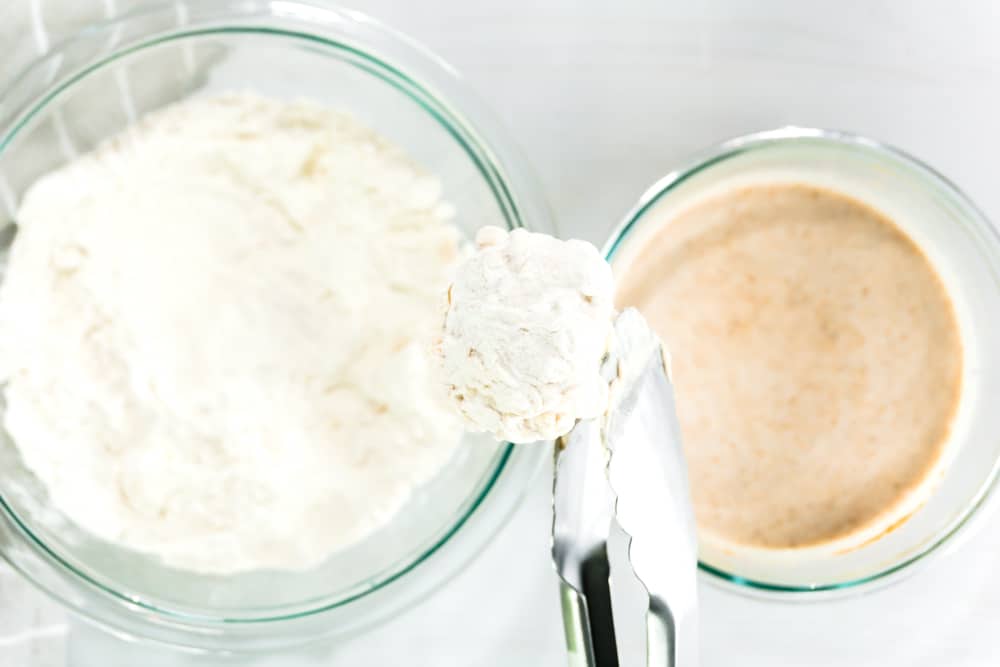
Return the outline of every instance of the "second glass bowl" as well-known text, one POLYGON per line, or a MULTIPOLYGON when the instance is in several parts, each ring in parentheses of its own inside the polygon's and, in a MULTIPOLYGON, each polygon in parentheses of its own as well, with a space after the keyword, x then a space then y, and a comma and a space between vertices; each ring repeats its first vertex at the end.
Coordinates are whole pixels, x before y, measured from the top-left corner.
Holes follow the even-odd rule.
POLYGON ((732 549, 700 540, 700 568, 713 580, 743 593, 819 594, 861 590, 894 580, 954 541, 967 528, 994 490, 1000 461, 1000 414, 994 408, 1000 395, 1000 349, 993 343, 1000 338, 1000 239, 991 224, 957 188, 927 166, 897 150, 860 137, 819 130, 791 128, 738 138, 711 150, 690 166, 669 174, 647 191, 611 238, 604 251, 618 274, 628 268, 628 258, 650 233, 664 228, 675 214, 709 192, 761 182, 793 182, 822 186, 851 195, 888 215, 921 246, 941 274, 959 313, 965 351, 964 393, 951 442, 937 476, 927 480, 928 492, 922 505, 910 508, 911 513, 870 541, 842 552, 819 548, 796 550, 732 549))

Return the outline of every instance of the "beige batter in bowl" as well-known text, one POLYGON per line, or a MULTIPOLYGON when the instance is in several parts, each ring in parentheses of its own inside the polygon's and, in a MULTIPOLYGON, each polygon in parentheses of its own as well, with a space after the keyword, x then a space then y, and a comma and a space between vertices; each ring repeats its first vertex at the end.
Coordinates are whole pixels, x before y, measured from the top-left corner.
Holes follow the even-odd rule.
POLYGON ((946 288, 922 250, 895 223, 870 206, 830 189, 790 181, 741 186, 706 198, 660 222, 659 233, 623 268, 618 283, 618 307, 638 307, 670 346, 687 459, 693 481, 693 502, 703 537, 730 548, 795 549, 826 547, 843 552, 867 541, 912 512, 924 497, 949 449, 952 428, 962 399, 963 346, 960 325, 946 288))

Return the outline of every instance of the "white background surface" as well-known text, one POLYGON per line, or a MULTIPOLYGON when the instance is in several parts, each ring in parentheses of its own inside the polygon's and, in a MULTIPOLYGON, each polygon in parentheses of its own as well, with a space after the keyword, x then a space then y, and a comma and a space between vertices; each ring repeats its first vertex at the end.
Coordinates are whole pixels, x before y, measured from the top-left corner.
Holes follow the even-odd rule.
MULTIPOLYGON (((897 145, 930 163, 959 184, 993 219, 1000 220, 1000 178, 995 157, 1000 151, 1000 4, 989 1, 845 1, 833 2, 685 0, 540 2, 517 0, 486 2, 375 0, 354 5, 418 38, 456 66, 505 121, 537 169, 565 234, 600 243, 645 187, 693 151, 738 134, 788 124, 829 127, 857 132, 897 145)), ((796 665, 885 667, 1000 664, 996 627, 1000 614, 1000 515, 993 515, 966 545, 900 584, 864 597, 814 605, 761 603, 702 586, 703 664, 710 667, 796 665)), ((525 506, 479 559, 435 596, 379 629, 333 649, 324 648, 267 665, 561 665, 563 658, 554 573, 548 563, 548 479, 541 478, 525 506)), ((4 667, 141 667, 190 663, 124 646, 91 633, 64 633, 62 613, 4 571, 0 576, 0 664, 4 667)), ((28 0, 8 0, 0 11, 0 54, 34 38, 18 21, 31 20, 28 0)), ((47 8, 46 20, 58 25, 61 16, 47 8)))

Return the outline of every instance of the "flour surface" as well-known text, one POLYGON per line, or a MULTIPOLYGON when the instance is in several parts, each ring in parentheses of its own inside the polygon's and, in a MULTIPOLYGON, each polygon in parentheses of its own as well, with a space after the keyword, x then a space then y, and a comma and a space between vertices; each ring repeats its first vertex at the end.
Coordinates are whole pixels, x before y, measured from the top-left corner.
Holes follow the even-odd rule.
POLYGON ((422 172, 397 149, 348 115, 303 102, 287 103, 243 94, 185 101, 153 114, 90 154, 43 178, 25 196, 7 274, 0 290, 0 366, 8 407, 4 420, 27 465, 43 481, 55 505, 72 520, 103 538, 158 555, 173 566, 216 573, 309 566, 385 524, 418 486, 448 462, 461 437, 462 427, 431 372, 428 349, 439 332, 441 302, 458 256, 458 235, 435 178, 422 172))

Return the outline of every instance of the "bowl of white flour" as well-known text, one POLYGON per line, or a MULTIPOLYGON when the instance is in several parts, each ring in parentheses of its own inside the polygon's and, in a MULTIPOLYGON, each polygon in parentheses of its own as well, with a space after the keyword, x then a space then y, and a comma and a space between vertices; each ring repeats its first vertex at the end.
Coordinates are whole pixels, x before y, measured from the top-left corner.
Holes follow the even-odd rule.
POLYGON ((85 618, 133 636, 206 649, 255 650, 351 631, 402 608, 455 572, 500 526, 548 452, 465 435, 430 362, 448 284, 473 230, 485 225, 553 232, 548 212, 516 151, 447 67, 407 40, 355 13, 297 3, 232 3, 210 1, 180 15, 171 4, 91 29, 36 63, 8 90, 0 124, 0 190, 4 225, 0 306, 0 549, 13 566, 85 618))

